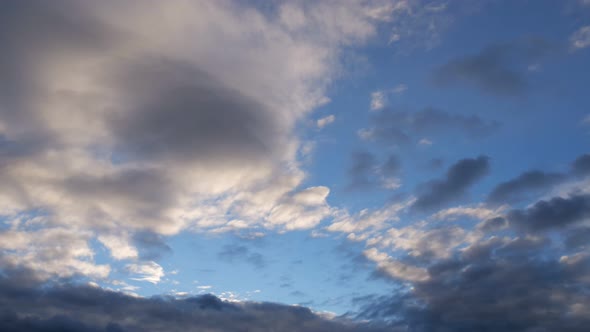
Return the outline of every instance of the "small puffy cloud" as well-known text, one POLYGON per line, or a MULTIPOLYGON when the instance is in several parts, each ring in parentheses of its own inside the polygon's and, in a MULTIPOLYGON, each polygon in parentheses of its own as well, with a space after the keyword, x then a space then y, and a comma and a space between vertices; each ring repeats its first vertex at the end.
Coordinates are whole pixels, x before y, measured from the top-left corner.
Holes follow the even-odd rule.
POLYGON ((589 46, 590 46, 590 26, 585 26, 580 28, 571 35, 570 39, 570 43, 571 47, 573 50, 577 50, 585 48, 589 46))
POLYGON ((406 84, 398 84, 398 85, 392 88, 391 91, 392 93, 399 94, 404 93, 408 88, 406 84))
POLYGON ((335 115, 328 115, 328 116, 318 119, 316 122, 317 127, 321 129, 330 124, 334 122, 336 119, 335 115))
POLYGON ((433 144, 434 143, 430 140, 426 138, 422 138, 418 143, 420 145, 425 146, 429 146, 433 144))
POLYGON ((387 101, 386 91, 376 91, 371 93, 370 104, 370 110, 375 111, 383 109, 386 105, 387 101))
POLYGON ((378 90, 371 93, 370 98, 370 111, 378 111, 384 108, 388 105, 388 99, 389 95, 394 94, 400 94, 404 93, 407 89, 407 85, 403 84, 399 84, 394 87, 390 89, 378 90))

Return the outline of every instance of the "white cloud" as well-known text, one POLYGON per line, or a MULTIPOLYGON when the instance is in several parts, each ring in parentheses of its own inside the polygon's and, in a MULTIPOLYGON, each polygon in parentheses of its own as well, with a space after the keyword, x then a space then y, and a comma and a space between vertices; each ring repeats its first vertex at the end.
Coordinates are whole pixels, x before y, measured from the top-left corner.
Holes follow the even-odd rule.
POLYGON ((419 281, 425 281, 430 278, 426 269, 408 265, 392 258, 386 254, 374 248, 371 248, 364 251, 363 253, 366 258, 376 263, 379 270, 387 274, 393 278, 416 282, 419 281))
POLYGON ((138 258, 138 254, 137 249, 129 244, 129 238, 126 236, 104 235, 99 235, 98 240, 107 248, 108 248, 112 257, 117 260, 138 258))
POLYGON ((433 144, 434 143, 430 140, 426 138, 422 138, 418 143, 420 145, 425 146, 429 146, 433 144))
POLYGON ((459 206, 445 209, 437 212, 431 216, 432 219, 437 220, 455 220, 464 217, 474 218, 480 220, 484 220, 502 216, 505 211, 510 207, 505 205, 499 207, 493 208, 486 207, 483 203, 475 206, 459 206))
POLYGON ((380 230, 390 226, 392 222, 399 221, 399 214, 413 203, 415 199, 411 199, 404 202, 391 205, 387 207, 373 211, 365 209, 355 215, 351 215, 346 211, 339 211, 334 220, 326 229, 332 232, 355 233, 362 233, 380 230))
POLYGON ((379 91, 372 92, 370 97, 370 110, 375 111, 377 111, 383 109, 387 104, 387 97, 386 92, 382 90, 377 90, 379 91))
POLYGON ((590 26, 585 26, 580 28, 570 36, 570 43, 573 50, 581 49, 590 46, 590 26))
MULTIPOLYGON (((135 259, 138 253, 125 236, 113 236, 115 229, 129 234, 143 229, 161 234, 175 234, 184 230, 221 232, 247 228, 265 227, 282 231, 314 227, 333 212, 326 201, 327 187, 301 187, 306 175, 301 168, 301 144, 294 127, 320 105, 330 102, 325 90, 343 71, 340 58, 349 47, 360 45, 376 35, 378 25, 403 12, 405 1, 285 2, 274 13, 231 1, 149 1, 140 7, 133 1, 83 2, 76 8, 77 20, 71 20, 70 9, 59 0, 38 11, 51 10, 53 15, 40 15, 47 30, 34 31, 22 26, 22 40, 0 56, 0 74, 13 67, 27 69, 12 86, 36 88, 9 95, 15 100, 0 100, 0 110, 22 104, 23 110, 0 112, 0 137, 22 148, 22 153, 7 156, 12 159, 0 169, 0 213, 15 225, 14 238, 3 246, 4 250, 42 234, 18 226, 34 219, 20 220, 28 211, 46 211, 45 227, 80 229, 84 235, 74 240, 66 253, 46 251, 60 256, 41 259, 39 252, 31 252, 22 247, 10 259, 49 274, 82 274, 105 277, 110 267, 94 264, 87 244, 95 235, 115 259, 135 259), (183 105, 201 101, 216 111, 206 113, 200 108, 188 110, 183 105)), ((155 264, 130 264, 129 270, 144 275, 138 279, 156 283, 164 272, 155 264)), ((334 115, 317 121, 320 128, 334 121, 334 115)), ((9 24, 20 24, 27 21, 17 17, 9 24)), ((0 44, 13 42, 0 39, 0 44)))
POLYGON ((137 276, 130 279, 140 281, 145 281, 149 282, 153 284, 158 284, 163 276, 165 275, 164 270, 160 265, 152 261, 147 262, 133 263, 126 265, 127 270, 132 274, 137 276))
POLYGON ((408 88, 406 84, 399 84, 390 90, 392 91, 391 92, 396 94, 400 94, 405 92, 408 88))
POLYGON ((399 84, 394 87, 389 89, 378 90, 371 93, 370 98, 370 111, 376 111, 380 110, 384 108, 388 105, 388 99, 389 95, 394 94, 400 94, 404 93, 407 89, 407 84, 399 84))
POLYGON ((329 124, 333 123, 334 122, 336 118, 335 115, 328 115, 328 116, 321 118, 316 121, 317 127, 321 129, 322 128, 329 124))

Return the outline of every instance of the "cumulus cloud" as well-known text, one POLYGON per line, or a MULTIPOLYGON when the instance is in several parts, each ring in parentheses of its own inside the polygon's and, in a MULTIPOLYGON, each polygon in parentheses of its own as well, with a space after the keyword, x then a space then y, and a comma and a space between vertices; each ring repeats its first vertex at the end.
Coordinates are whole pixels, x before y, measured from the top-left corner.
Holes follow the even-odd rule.
POLYGON ((437 137, 443 134, 448 136, 460 134, 473 138, 477 138, 484 137, 493 133, 500 127, 499 123, 492 121, 487 121, 476 115, 466 115, 449 113, 441 110, 431 108, 427 108, 422 110, 414 112, 392 110, 375 114, 371 119, 371 126, 360 130, 359 135, 362 139, 375 141, 384 145, 391 146, 407 146, 416 144, 426 136, 431 137, 437 137))
POLYGON ((478 156, 480 157, 463 159, 458 161, 448 169, 445 178, 431 181, 425 184, 422 193, 418 194, 417 198, 412 208, 418 211, 426 211, 441 207, 443 204, 451 202, 462 197, 473 184, 487 174, 489 170, 489 158, 485 156, 478 156))
MULTIPOLYGON (((340 58, 345 48, 361 44, 376 35, 377 28, 398 10, 381 1, 274 3, 270 11, 233 1, 152 1, 138 6, 134 0, 90 2, 59 0, 50 4, 35 0, 6 2, 0 16, 0 65, 0 181, 0 214, 17 225, 15 231, 28 238, 35 235, 15 220, 27 215, 44 214, 43 227, 80 229, 85 235, 77 241, 99 240, 116 259, 135 260, 131 268, 140 271, 159 254, 143 252, 133 235, 138 232, 169 236, 183 230, 223 232, 258 227, 282 230, 306 229, 314 226, 331 213, 325 199, 330 190, 324 187, 301 188, 306 173, 300 168, 299 151, 302 147, 294 127, 327 99, 325 92, 334 77, 341 74, 340 58), (312 204, 300 197, 314 196, 312 204), (127 235, 113 235, 120 229, 127 235)), ((107 275, 108 267, 94 264, 91 248, 79 260, 80 252, 73 254, 77 262, 94 268, 72 268, 69 260, 61 269, 49 268, 45 271, 107 275)), ((27 266, 38 266, 31 254, 27 266)))
POLYGON ((469 247, 458 257, 436 263, 428 269, 428 277, 421 282, 415 282, 410 290, 393 295, 371 297, 357 300, 365 306, 360 316, 367 319, 384 319, 390 321, 391 327, 400 331, 487 330, 518 331, 552 330, 583 331, 588 321, 590 302, 584 293, 588 286, 585 276, 590 265, 587 255, 579 255, 541 259, 529 258, 549 246, 547 241, 526 238, 514 239, 493 238, 469 247))

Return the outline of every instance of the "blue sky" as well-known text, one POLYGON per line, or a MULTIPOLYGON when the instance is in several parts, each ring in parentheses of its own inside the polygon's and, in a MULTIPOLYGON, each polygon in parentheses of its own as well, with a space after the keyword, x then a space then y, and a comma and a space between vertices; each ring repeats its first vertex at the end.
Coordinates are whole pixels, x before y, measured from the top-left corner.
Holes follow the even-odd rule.
POLYGON ((308 331, 336 329, 412 331, 483 330, 524 331, 582 331, 589 321, 590 221, 590 1, 504 0, 222 1, 193 0, 155 1, 7 1, 0 5, 0 107, 0 308, 12 308, 7 330, 75 326, 78 331, 123 331, 197 328, 308 331), (69 306, 70 295, 100 297, 136 317, 147 306, 163 312, 143 324, 93 310, 108 305, 99 301, 97 307, 69 306), (31 302, 4 291, 17 287, 27 289, 31 302), (292 324, 288 317, 301 314, 298 307, 310 313, 292 324), (30 303, 46 303, 45 310, 30 303))

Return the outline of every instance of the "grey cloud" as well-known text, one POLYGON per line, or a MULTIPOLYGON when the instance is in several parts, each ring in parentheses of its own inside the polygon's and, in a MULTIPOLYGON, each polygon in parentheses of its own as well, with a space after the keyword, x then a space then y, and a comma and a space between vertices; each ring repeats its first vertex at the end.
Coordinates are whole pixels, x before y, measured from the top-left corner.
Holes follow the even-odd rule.
POLYGON ((326 319, 314 314, 309 308, 282 305, 273 303, 254 303, 250 302, 236 303, 225 302, 212 295, 206 295, 181 299, 166 297, 138 298, 98 288, 65 284, 39 286, 23 285, 7 276, 1 276, 0 281, 0 331, 27 331, 42 332, 57 331, 80 332, 91 332, 186 331, 299 331, 325 332, 337 330, 342 331, 386 331, 383 329, 340 319, 326 319))
POLYGON ((349 189, 361 189, 373 186, 372 180, 370 178, 376 166, 377 162, 377 158, 373 154, 366 151, 358 151, 351 154, 352 163, 348 171, 350 178, 349 189))
POLYGON ((526 74, 528 66, 540 60, 552 51, 555 47, 543 40, 533 39, 489 46, 476 54, 454 59, 436 69, 433 74, 433 81, 437 86, 444 87, 455 85, 475 86, 485 92, 501 96, 518 96, 527 92, 529 85, 526 74))
POLYGON ((356 151, 351 154, 351 164, 348 170, 349 181, 348 188, 349 190, 372 189, 377 187, 382 183, 384 179, 393 178, 399 175, 401 168, 401 160, 396 155, 390 154, 385 160, 381 161, 373 154, 367 151, 356 151))
POLYGON ((551 199, 539 201, 529 208, 518 210, 513 210, 508 213, 506 217, 513 225, 534 231, 541 231, 550 229, 563 228, 581 222, 590 218, 590 194, 581 194, 579 195, 572 195, 566 198, 559 197, 555 197, 551 199))
POLYGON ((585 154, 578 157, 571 163, 569 171, 561 173, 555 172, 545 172, 538 170, 533 170, 527 171, 510 180, 497 184, 488 196, 487 202, 492 204, 509 203, 516 203, 528 198, 532 195, 546 192, 557 185, 576 178, 584 177, 590 174, 590 155, 585 154))
POLYGON ((469 158, 460 160, 450 167, 447 172, 445 178, 429 182, 424 185, 425 188, 422 193, 419 193, 416 201, 412 206, 413 209, 420 211, 428 211, 440 207, 444 204, 461 198, 469 188, 478 180, 487 174, 489 170, 489 158, 486 156, 480 156, 476 158, 469 158))
POLYGON ((267 266, 268 262, 264 256, 259 253, 251 251, 248 247, 241 245, 235 245, 233 244, 224 246, 222 251, 218 253, 218 257, 222 260, 232 263, 243 262, 253 265, 256 269, 261 269, 267 266))
POLYGON ((443 134, 453 136, 458 134, 467 136, 473 138, 478 138, 487 136, 499 129, 500 125, 498 122, 490 121, 485 120, 476 115, 470 115, 454 114, 432 108, 427 108, 416 112, 400 111, 393 110, 383 111, 373 116, 371 120, 372 126, 365 130, 361 131, 361 135, 366 135, 368 138, 385 145, 402 146, 415 144, 421 139, 425 137, 433 138, 443 134))
POLYGON ((565 233, 566 239, 565 237, 564 243, 567 248, 575 250, 577 249, 590 248, 590 227, 580 227, 569 230, 565 233))
POLYGON ((549 249, 549 242, 542 239, 520 239, 508 241, 497 238, 493 238, 486 243, 468 248, 458 257, 435 263, 429 268, 430 279, 424 282, 414 283, 412 290, 387 296, 377 296, 356 300, 365 306, 360 315, 363 319, 381 319, 389 322, 393 330, 410 332, 451 331, 557 331, 580 332, 586 330, 590 320, 586 314, 590 308, 590 300, 586 295, 589 285, 585 277, 590 269, 589 258, 560 260, 557 256, 537 258, 543 250, 549 249))
POLYGON ((131 109, 115 113, 109 119, 110 126, 118 142, 116 147, 125 154, 141 159, 151 159, 172 158, 178 160, 251 160, 270 157, 282 140, 281 128, 274 114, 263 105, 226 86, 207 73, 186 63, 167 59, 142 59, 131 63, 124 63, 119 71, 112 74, 113 85, 125 93, 125 98, 133 105, 131 109))
POLYGON ((585 154, 580 156, 571 164, 572 173, 579 176, 583 176, 590 175, 590 154, 585 154))
POLYGON ((497 217, 489 219, 488 219, 484 221, 478 225, 478 229, 486 233, 495 231, 500 230, 508 226, 508 223, 505 218, 501 217, 497 217))
POLYGON ((562 181, 567 177, 563 174, 557 173, 547 173, 536 170, 532 171, 528 171, 511 180, 498 184, 489 195, 487 201, 493 203, 500 203, 508 201, 513 202, 517 202, 522 199, 524 195, 545 190, 562 181))
POLYGON ((152 261, 156 261, 162 258, 167 255, 172 254, 172 248, 166 244, 164 238, 160 235, 155 233, 149 232, 138 232, 133 235, 133 243, 137 248, 139 252, 139 258, 143 260, 152 261))

